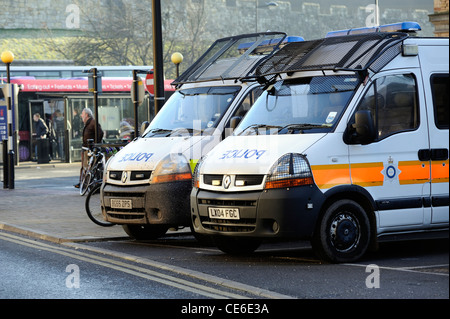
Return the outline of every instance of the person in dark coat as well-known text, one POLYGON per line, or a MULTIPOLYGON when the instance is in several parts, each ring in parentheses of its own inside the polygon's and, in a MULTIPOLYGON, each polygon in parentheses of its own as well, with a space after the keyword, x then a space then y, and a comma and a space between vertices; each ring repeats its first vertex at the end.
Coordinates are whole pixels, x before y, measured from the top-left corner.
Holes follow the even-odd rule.
POLYGON ((35 113, 33 116, 33 117, 35 124, 35 128, 36 138, 46 138, 48 133, 48 128, 43 119, 41 118, 39 113, 35 113))
POLYGON ((79 138, 81 135, 83 124, 78 109, 74 109, 73 111, 72 128, 72 138, 79 138))
MULTIPOLYGON (((102 129, 100 124, 97 123, 93 116, 92 111, 88 108, 84 108, 81 114, 81 117, 84 124, 83 133, 83 140, 82 147, 89 147, 88 139, 95 140, 95 126, 97 125, 97 138, 96 143, 100 143, 103 139, 104 133, 102 129)), ((81 160, 82 166, 80 172, 80 182, 74 186, 78 189, 80 187, 81 177, 83 169, 87 167, 88 162, 87 155, 87 151, 81 151, 81 160)))
MULTIPOLYGON (((84 147, 88 147, 88 140, 91 139, 95 139, 95 126, 97 123, 95 119, 93 118, 93 114, 91 110, 87 108, 86 108, 82 111, 81 116, 82 120, 84 124, 83 133, 83 145, 84 147)), ((98 133, 97 139, 94 143, 99 143, 102 141, 104 133, 102 129, 100 124, 98 124, 97 129, 97 135, 98 133)))
MULTIPOLYGON (((39 113, 35 113, 33 116, 33 119, 35 123, 35 133, 36 139, 46 139, 48 134, 49 134, 49 130, 45 122, 41 117, 39 113)), ((35 151, 35 159, 37 162, 37 153, 38 155, 37 148, 37 142, 36 140, 35 151)))

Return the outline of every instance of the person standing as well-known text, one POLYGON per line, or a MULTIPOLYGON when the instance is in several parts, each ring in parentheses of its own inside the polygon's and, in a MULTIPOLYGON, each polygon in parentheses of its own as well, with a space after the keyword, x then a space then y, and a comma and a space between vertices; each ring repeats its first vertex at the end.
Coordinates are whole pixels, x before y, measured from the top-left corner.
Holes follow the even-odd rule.
POLYGON ((39 113, 35 113, 33 116, 33 119, 35 123, 35 135, 36 139, 35 150, 35 158, 37 162, 38 152, 38 140, 41 139, 46 139, 49 132, 48 128, 44 121, 41 117, 39 113))
MULTIPOLYGON (((93 116, 92 111, 88 108, 84 108, 81 114, 81 118, 84 124, 83 133, 82 138, 83 136, 83 140, 82 147, 89 147, 89 140, 95 140, 95 127, 97 124, 97 139, 94 143, 99 143, 102 141, 104 134, 103 130, 101 129, 101 125, 97 123, 93 116)), ((80 176, 79 183, 73 186, 77 188, 81 187, 80 186, 82 173, 83 169, 87 167, 88 162, 87 153, 86 151, 81 151, 81 161, 82 165, 80 171, 80 176)))
POLYGON ((54 114, 54 126, 55 130, 54 130, 56 146, 56 150, 59 157, 62 161, 65 161, 64 144, 64 134, 65 128, 64 117, 61 112, 60 110, 56 110, 54 114))
POLYGON ((77 109, 73 109, 72 129, 72 138, 77 138, 81 137, 81 131, 83 127, 81 126, 83 126, 81 118, 79 114, 79 110, 77 109))

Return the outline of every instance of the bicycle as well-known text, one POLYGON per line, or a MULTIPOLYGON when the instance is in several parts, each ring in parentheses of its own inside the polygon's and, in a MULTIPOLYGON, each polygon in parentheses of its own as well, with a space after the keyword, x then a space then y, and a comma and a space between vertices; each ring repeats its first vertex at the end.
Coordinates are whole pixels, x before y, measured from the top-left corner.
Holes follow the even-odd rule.
POLYGON ((86 212, 89 218, 96 224, 101 226, 106 227, 114 226, 116 224, 104 220, 102 213, 101 204, 101 199, 100 192, 102 184, 102 181, 97 181, 90 190, 86 198, 85 206, 86 212))
MULTIPOLYGON (((94 146, 90 155, 89 164, 86 170, 86 177, 80 187, 84 187, 89 190, 85 203, 85 209, 88 216, 95 224, 105 227, 110 227, 116 224, 107 221, 103 218, 101 206, 101 199, 100 192, 102 184, 103 172, 106 165, 105 164, 106 159, 114 155, 118 151, 118 147, 113 146, 102 149, 94 146)), ((119 146, 120 149, 123 146, 119 146)))
POLYGON ((96 146, 90 147, 82 147, 82 151, 87 151, 87 155, 89 159, 87 168, 83 168, 81 175, 80 190, 80 194, 81 196, 85 195, 87 191, 91 189, 94 183, 102 180, 103 176, 103 172, 105 165, 105 155, 101 152, 101 148, 96 146))

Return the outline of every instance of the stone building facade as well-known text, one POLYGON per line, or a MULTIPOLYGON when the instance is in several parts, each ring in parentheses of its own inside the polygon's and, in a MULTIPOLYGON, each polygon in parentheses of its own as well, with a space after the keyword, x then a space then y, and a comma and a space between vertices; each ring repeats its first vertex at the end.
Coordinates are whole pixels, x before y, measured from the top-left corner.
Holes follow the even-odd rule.
MULTIPOLYGON (((173 1, 181 11, 187 6, 204 6, 206 36, 212 39, 235 34, 248 33, 256 31, 283 31, 291 35, 300 35, 307 39, 312 39, 324 36, 327 31, 355 27, 365 26, 370 18, 371 13, 367 10, 367 6, 375 1, 369 0, 312 0, 308 1, 294 0, 271 1, 278 6, 267 6, 268 1, 264 0, 162 0, 163 12, 173 1)), ((75 34, 88 25, 82 9, 86 6, 96 3, 96 12, 107 14, 112 7, 120 8, 109 14, 115 14, 129 10, 138 10, 144 6, 151 8, 151 1, 133 0, 129 1, 117 0, 102 0, 94 2, 87 0, 0 0, 3 8, 9 8, 0 12, 0 37, 15 37, 32 32, 39 32, 45 29, 50 29, 65 35, 75 34)), ((404 21, 418 21, 422 26, 424 36, 433 36, 434 27, 428 16, 433 13, 431 3, 431 9, 427 11, 428 6, 419 5, 424 0, 398 0, 397 3, 404 3, 403 7, 386 4, 380 7, 380 20, 382 24, 404 21)), ((448 0, 435 0, 435 3, 446 3, 448 13, 448 0)), ((166 16, 170 16, 170 12, 166 12, 166 16)), ((150 23, 152 16, 148 16, 150 23)))
POLYGON ((434 14, 430 14, 430 22, 434 25, 435 29, 434 34, 441 37, 449 37, 449 0, 434 0, 434 14))

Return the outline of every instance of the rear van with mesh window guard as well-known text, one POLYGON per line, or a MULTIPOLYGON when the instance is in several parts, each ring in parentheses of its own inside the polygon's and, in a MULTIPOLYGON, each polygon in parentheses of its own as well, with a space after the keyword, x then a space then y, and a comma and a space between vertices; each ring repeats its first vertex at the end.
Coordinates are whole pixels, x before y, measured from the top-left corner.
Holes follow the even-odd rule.
POLYGON ((250 78, 257 65, 287 43, 304 40, 300 37, 288 37, 284 32, 263 32, 265 33, 246 34, 219 39, 212 44, 199 59, 175 80, 176 91, 165 104, 142 135, 130 143, 108 161, 101 190, 102 213, 105 219, 111 223, 122 225, 127 234, 137 239, 155 239, 165 234, 169 228, 178 229, 191 226, 189 198, 192 187, 192 172, 198 160, 232 131, 240 119, 244 116, 261 92, 261 84, 250 78))

